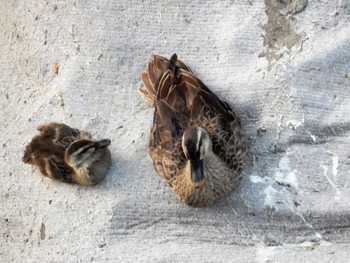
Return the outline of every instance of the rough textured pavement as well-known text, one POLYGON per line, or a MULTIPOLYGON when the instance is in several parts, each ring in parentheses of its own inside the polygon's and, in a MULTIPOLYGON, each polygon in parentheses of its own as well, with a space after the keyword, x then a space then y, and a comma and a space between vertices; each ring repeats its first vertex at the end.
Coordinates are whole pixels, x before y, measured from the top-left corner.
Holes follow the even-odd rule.
POLYGON ((90 261, 135 262, 344 262, 349 259, 350 243, 350 116, 350 4, 349 0, 329 1, 284 0, 210 1, 92 1, 11 1, 3 1, 0 13, 0 70, 1 126, 0 153, 1 159, 0 194, 0 262, 86 262, 90 261), (250 139, 250 150, 244 180, 236 191, 208 208, 194 209, 179 203, 171 191, 154 172, 147 148, 152 111, 136 93, 141 84, 140 74, 153 54, 169 56, 175 51, 216 94, 233 103, 241 115, 250 139), (112 139, 113 165, 105 181, 94 187, 61 184, 40 176, 33 168, 20 162, 24 148, 36 132, 36 126, 49 121, 62 121, 74 127, 91 131, 95 137, 112 139), (52 67, 56 62, 58 66, 57 75, 52 67))

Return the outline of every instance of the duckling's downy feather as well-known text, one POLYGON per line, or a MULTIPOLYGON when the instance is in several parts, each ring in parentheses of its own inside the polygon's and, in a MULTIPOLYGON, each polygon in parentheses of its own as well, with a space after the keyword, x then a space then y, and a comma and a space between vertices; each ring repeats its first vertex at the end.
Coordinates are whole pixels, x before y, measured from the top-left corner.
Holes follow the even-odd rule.
POLYGON ((155 107, 153 125, 150 132, 149 150, 156 172, 166 180, 180 199, 188 205, 197 206, 209 205, 218 198, 227 195, 241 180, 247 149, 247 142, 243 126, 238 115, 227 102, 220 99, 201 81, 192 73, 191 69, 178 59, 175 53, 170 60, 157 55, 149 63, 145 71, 141 76, 145 89, 140 89, 140 94, 146 102, 155 107), (203 128, 209 135, 212 142, 212 154, 205 159, 205 172, 207 185, 202 189, 195 189, 188 179, 189 163, 184 154, 181 144, 182 135, 190 126, 197 126, 203 128))
POLYGON ((25 163, 32 164, 45 176, 62 182, 71 183, 79 183, 85 185, 91 185, 97 183, 103 179, 107 173, 111 163, 111 158, 109 150, 106 148, 97 153, 88 160, 90 160, 88 169, 81 169, 73 166, 65 160, 71 155, 66 153, 66 149, 72 149, 72 145, 77 151, 78 147, 74 147, 74 142, 80 142, 84 145, 94 142, 88 132, 72 128, 62 123, 56 123, 52 122, 38 127, 39 135, 36 135, 26 147, 22 160, 25 163))

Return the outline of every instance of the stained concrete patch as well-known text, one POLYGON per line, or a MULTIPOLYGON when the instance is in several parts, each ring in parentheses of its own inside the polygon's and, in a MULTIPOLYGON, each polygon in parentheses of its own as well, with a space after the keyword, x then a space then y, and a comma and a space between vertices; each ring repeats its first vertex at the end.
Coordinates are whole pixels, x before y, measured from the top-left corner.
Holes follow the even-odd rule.
POLYGON ((289 51, 293 46, 300 45, 302 40, 305 36, 305 33, 296 33, 293 23, 293 17, 292 15, 302 11, 307 6, 307 0, 265 0, 266 7, 265 11, 267 15, 267 23, 261 27, 265 30, 264 35, 263 33, 265 50, 260 55, 261 57, 265 57, 269 62, 268 70, 282 57, 285 52, 286 47, 289 51))

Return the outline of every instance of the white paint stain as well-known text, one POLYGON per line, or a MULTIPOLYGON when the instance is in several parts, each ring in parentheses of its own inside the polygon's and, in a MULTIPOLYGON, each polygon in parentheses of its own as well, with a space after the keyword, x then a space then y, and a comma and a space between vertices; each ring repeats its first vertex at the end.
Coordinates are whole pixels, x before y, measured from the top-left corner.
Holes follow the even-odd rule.
MULTIPOLYGON (((270 184, 263 191, 265 195, 264 206, 276 207, 277 200, 292 212, 296 214, 304 223, 308 227, 314 231, 316 237, 320 242, 323 238, 322 235, 314 228, 312 224, 308 222, 301 212, 300 213, 294 204, 293 197, 293 193, 291 193, 287 187, 286 187, 279 191, 277 190, 270 184)), ((284 184, 294 188, 294 192, 298 190, 298 182, 296 174, 297 170, 292 170, 290 163, 290 160, 288 154, 282 158, 279 163, 279 166, 274 173, 273 178, 276 182, 284 184)), ((257 252, 257 258, 258 262, 268 262, 274 254, 272 250, 267 250, 264 248, 260 248, 257 252)), ((335 185, 328 176, 328 168, 325 164, 321 167, 325 167, 325 175, 329 180, 331 184, 335 187, 335 185)), ((261 177, 254 176, 250 179, 256 183, 264 181, 261 177)), ((264 183, 267 183, 266 179, 264 183)), ((334 162, 337 163, 336 159, 334 162)))
POLYGON ((291 120, 288 122, 288 126, 292 129, 299 128, 297 127, 302 126, 302 122, 300 121, 295 120, 291 120))
POLYGON ((290 160, 288 156, 284 156, 280 161, 279 163, 279 167, 280 171, 275 172, 274 176, 275 180, 279 182, 287 185, 287 184, 296 189, 298 188, 298 182, 296 174, 296 170, 292 170, 290 166, 290 160))
POLYGON ((290 160, 287 154, 280 160, 278 168, 275 168, 275 171, 272 177, 261 177, 255 173, 249 176, 250 181, 255 184, 263 184, 265 187, 263 191, 265 196, 264 201, 264 207, 276 207, 276 205, 281 205, 290 210, 294 212, 295 206, 293 200, 294 193, 290 192, 289 187, 293 188, 295 192, 298 188, 298 182, 296 174, 296 170, 292 170, 290 166, 290 160), (286 187, 275 189, 276 183, 283 185, 286 187))
POLYGON ((264 180, 265 179, 257 175, 252 175, 250 176, 249 177, 250 181, 255 184, 260 183, 264 184, 267 182, 264 180))
POLYGON ((317 139, 315 135, 313 135, 310 131, 306 130, 307 134, 309 134, 313 141, 314 142, 316 142, 317 139))
POLYGON ((302 119, 300 120, 292 120, 288 121, 288 126, 293 129, 297 128, 304 125, 305 119, 305 115, 303 112, 302 119))
POLYGON ((277 199, 276 197, 278 193, 278 191, 270 185, 264 189, 265 198, 264 202, 264 206, 274 207, 275 205, 275 200, 277 199))
POLYGON ((264 195, 265 195, 264 204, 265 207, 275 207, 276 205, 276 200, 281 199, 278 195, 279 195, 279 191, 278 191, 272 186, 274 182, 271 178, 267 177, 263 177, 263 178, 255 174, 249 176, 250 181, 255 184, 262 184, 265 186, 266 186, 263 191, 264 195))
MULTIPOLYGON (((316 144, 317 137, 310 132, 310 131, 306 129, 306 126, 305 129, 306 133, 310 136, 314 143, 315 142, 316 144)), ((305 115, 303 112, 301 123, 298 125, 294 127, 304 126, 305 122, 305 115)))
POLYGON ((337 176, 338 172, 339 161, 339 157, 337 155, 333 155, 332 158, 333 165, 332 170, 332 172, 333 176, 337 176))
MULTIPOLYGON (((336 200, 340 200, 341 196, 341 192, 340 191, 335 184, 328 175, 328 166, 324 164, 321 164, 321 168, 322 167, 324 171, 324 175, 327 179, 331 186, 335 189, 336 193, 336 197, 335 198, 336 200)), ((333 167, 334 169, 334 166, 333 167)))

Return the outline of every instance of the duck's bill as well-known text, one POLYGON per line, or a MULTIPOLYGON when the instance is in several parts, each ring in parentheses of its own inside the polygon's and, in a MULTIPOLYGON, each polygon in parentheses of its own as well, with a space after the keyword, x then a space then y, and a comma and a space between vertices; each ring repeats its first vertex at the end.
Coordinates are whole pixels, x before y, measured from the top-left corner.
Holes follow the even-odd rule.
POLYGON ((95 146, 97 149, 101 148, 105 148, 109 146, 111 144, 111 140, 107 139, 102 139, 104 140, 97 141, 95 145, 95 146))
POLYGON ((203 187, 205 184, 203 169, 203 161, 201 160, 194 160, 196 161, 191 161, 191 179, 193 184, 196 188, 203 187))

